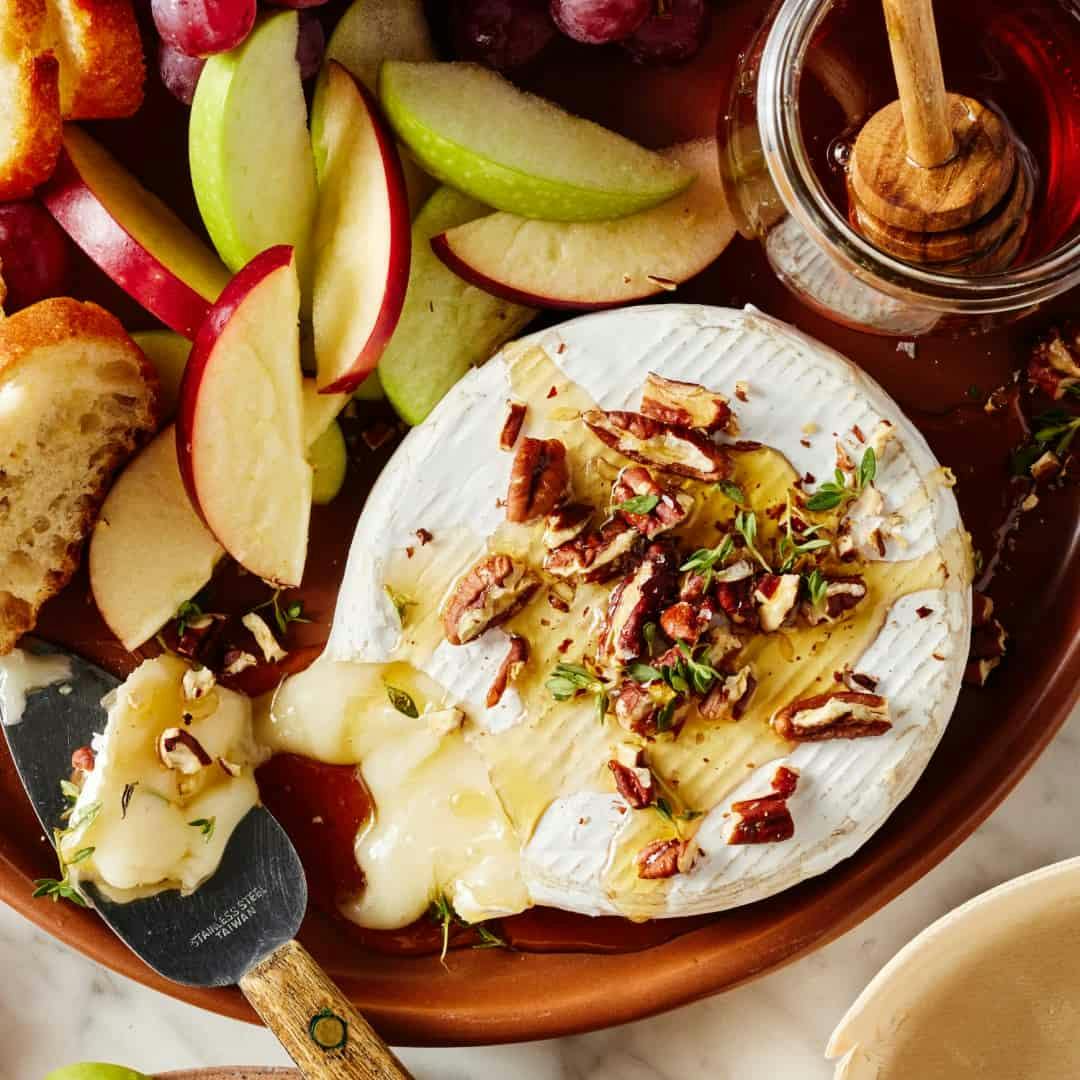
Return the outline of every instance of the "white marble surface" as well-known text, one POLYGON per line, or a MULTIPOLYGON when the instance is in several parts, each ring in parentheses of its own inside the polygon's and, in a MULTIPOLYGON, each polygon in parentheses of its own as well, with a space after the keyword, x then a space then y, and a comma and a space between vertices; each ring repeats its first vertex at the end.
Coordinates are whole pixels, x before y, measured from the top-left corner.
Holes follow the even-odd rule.
MULTIPOLYGON (((1014 876, 1080 852, 1074 823, 1080 819, 1080 786, 1075 779, 1080 750, 1080 708, 1042 758, 1000 809, 952 856, 902 896, 845 937, 800 962, 738 990, 652 1020, 589 1035, 541 1043, 463 1050, 403 1050, 402 1057, 420 1080, 456 1080, 513 1077, 517 1080, 627 1080, 768 1077, 772 1080, 814 1080, 833 1076, 821 1055, 828 1033, 866 982, 904 944, 941 914, 980 892, 1014 876)), ((160 995, 105 970, 44 935, 6 908, 0 910, 0 1076, 6 1080, 39 1080, 56 1065, 86 1059, 117 1061, 147 1071, 203 1065, 286 1063, 286 1057, 266 1031, 206 1013, 160 995)))

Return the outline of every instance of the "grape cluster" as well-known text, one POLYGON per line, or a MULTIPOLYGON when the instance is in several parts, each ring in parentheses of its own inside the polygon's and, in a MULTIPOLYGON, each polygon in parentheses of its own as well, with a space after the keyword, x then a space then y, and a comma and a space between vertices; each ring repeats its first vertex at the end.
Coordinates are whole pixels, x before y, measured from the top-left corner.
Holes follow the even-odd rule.
MULTIPOLYGON (((257 0, 151 0, 151 13, 161 41, 158 60, 160 77, 168 90, 181 102, 190 105, 207 56, 233 49, 244 41, 253 28, 258 6, 257 0)), ((314 14, 301 10, 297 54, 303 78, 309 78, 319 71, 325 47, 323 26, 314 14)), ((319 6, 327 0, 273 0, 277 6, 305 9, 319 6)))
POLYGON ((637 62, 669 64, 688 59, 700 49, 708 33, 710 15, 707 0, 456 0, 453 12, 453 35, 457 54, 464 59, 474 60, 499 70, 513 69, 535 58, 559 32, 579 43, 594 45, 617 43, 637 62))

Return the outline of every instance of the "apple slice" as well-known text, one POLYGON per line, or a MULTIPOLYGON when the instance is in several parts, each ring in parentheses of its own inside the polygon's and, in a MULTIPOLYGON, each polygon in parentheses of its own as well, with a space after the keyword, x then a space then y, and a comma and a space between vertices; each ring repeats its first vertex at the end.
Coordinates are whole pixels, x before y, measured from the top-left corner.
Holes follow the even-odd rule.
POLYGON ((586 221, 621 217, 659 204, 688 186, 694 175, 683 167, 587 120, 570 115, 553 104, 520 90, 492 70, 474 64, 386 61, 380 71, 379 96, 393 129, 426 171, 446 183, 498 209, 526 216, 561 221, 586 221))
MULTIPOLYGON (((385 60, 433 60, 436 56, 421 0, 354 0, 335 27, 327 46, 325 59, 340 62, 372 95, 377 94, 378 72, 385 60)), ((400 155, 410 208, 415 213, 438 185, 408 155, 400 155)))
POLYGON ((41 192, 42 201, 61 227, 107 275, 172 330, 192 339, 212 305, 228 281, 230 275, 210 248, 180 221, 173 211, 147 190, 110 155, 78 127, 66 125, 57 170, 41 192))
POLYGON ((313 471, 312 501, 316 505, 326 505, 333 501, 341 491, 345 481, 348 463, 347 445, 340 425, 334 420, 308 448, 307 456, 313 471))
POLYGON ((382 124, 374 98, 342 66, 331 60, 322 73, 313 108, 313 125, 324 163, 314 240, 317 254, 313 290, 313 328, 319 390, 328 394, 354 391, 374 368, 398 321, 408 284, 410 253, 409 210, 400 163, 394 141, 382 124))
POLYGON ((250 572, 281 587, 299 585, 305 562, 311 501, 312 471, 305 458, 303 406, 297 325, 300 297, 293 250, 283 244, 259 254, 231 280, 197 335, 185 372, 177 421, 177 446, 180 469, 190 499, 224 549, 250 572))
POLYGON ((175 429, 170 425, 133 459, 114 484, 103 505, 91 537, 88 560, 90 583, 95 601, 103 619, 125 648, 132 652, 153 636, 176 612, 178 608, 204 586, 224 552, 191 505, 178 468, 175 429))
POLYGON ((228 267, 235 272, 271 245, 286 244, 295 247, 298 269, 307 294, 309 244, 317 197, 314 161, 307 126, 307 111, 296 53, 298 22, 297 11, 284 11, 261 19, 241 47, 209 57, 197 83, 189 123, 189 166, 199 210, 217 250, 228 267))
POLYGON ((418 425, 468 369, 486 360, 502 344, 517 334, 537 313, 531 308, 509 303, 475 287, 450 271, 432 252, 431 237, 488 213, 487 207, 449 187, 441 187, 425 204, 412 225, 412 250, 410 278, 403 311, 391 341, 380 359, 378 373, 387 397, 405 422, 418 425))
POLYGON ((433 249, 452 271, 474 284, 511 302, 566 309, 590 309, 624 304, 669 291, 706 268, 722 253, 737 231, 724 197, 715 140, 703 139, 673 147, 664 155, 698 174, 694 183, 684 193, 653 209, 610 222, 576 223, 544 222, 500 212, 443 232, 432 240, 433 249))
POLYGON ((165 330, 132 332, 131 337, 152 363, 158 375, 161 387, 159 398, 162 418, 171 419, 176 412, 184 372, 191 348, 191 341, 179 334, 165 330))

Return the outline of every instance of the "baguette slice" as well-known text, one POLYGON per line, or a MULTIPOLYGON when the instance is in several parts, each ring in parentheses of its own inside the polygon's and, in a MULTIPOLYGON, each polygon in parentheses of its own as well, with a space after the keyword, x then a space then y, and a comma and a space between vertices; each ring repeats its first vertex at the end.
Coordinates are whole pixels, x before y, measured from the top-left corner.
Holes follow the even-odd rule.
POLYGON ((145 69, 142 46, 131 0, 47 0, 49 11, 49 34, 46 43, 60 60, 60 109, 64 120, 121 118, 133 115, 142 104, 145 69))
POLYGON ((0 655, 11 651, 21 634, 33 628, 41 605, 67 583, 77 567, 81 545, 93 524, 114 472, 155 429, 158 416, 158 380, 150 364, 114 317, 95 305, 60 297, 40 302, 0 322, 0 655))
POLYGON ((60 83, 60 65, 53 53, 41 48, 41 42, 47 33, 48 15, 44 0, 0 0, 0 202, 26 197, 51 174, 59 154, 61 137, 60 83))

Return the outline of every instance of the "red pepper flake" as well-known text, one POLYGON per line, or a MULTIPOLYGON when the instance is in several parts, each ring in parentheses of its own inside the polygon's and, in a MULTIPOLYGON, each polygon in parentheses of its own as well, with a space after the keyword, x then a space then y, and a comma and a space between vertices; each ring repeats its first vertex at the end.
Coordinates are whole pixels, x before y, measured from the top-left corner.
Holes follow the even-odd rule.
POLYGON ((557 354, 562 354, 566 351, 566 346, 564 342, 560 342, 556 349, 557 354))
POLYGON ((565 639, 558 645, 558 652, 561 654, 565 654, 573 643, 573 639, 565 639))
POLYGON ((856 423, 852 428, 852 432, 856 438, 861 443, 865 443, 866 441, 865 437, 860 427, 856 423))
POLYGON ((740 384, 736 384, 735 393, 736 399, 744 403, 748 402, 748 396, 744 387, 740 384))
POLYGON ((800 444, 806 448, 810 448, 812 444, 809 439, 804 438, 800 439, 800 444))
POLYGON ((433 540, 433 534, 425 528, 420 528, 415 531, 415 534, 420 542, 421 546, 424 546, 433 540))
POLYGON ((411 546, 406 546, 405 551, 408 559, 412 559, 415 553, 415 548, 411 546))
POLYGON ((809 472, 806 472, 803 478, 803 482, 806 484, 813 484, 817 481, 815 475, 809 472))
POLYGON ((926 606, 921 606, 915 611, 919 618, 924 619, 933 613, 933 609, 926 606))
POLYGON ((549 390, 547 397, 549 399, 554 398, 558 393, 557 387, 553 385, 549 390))

